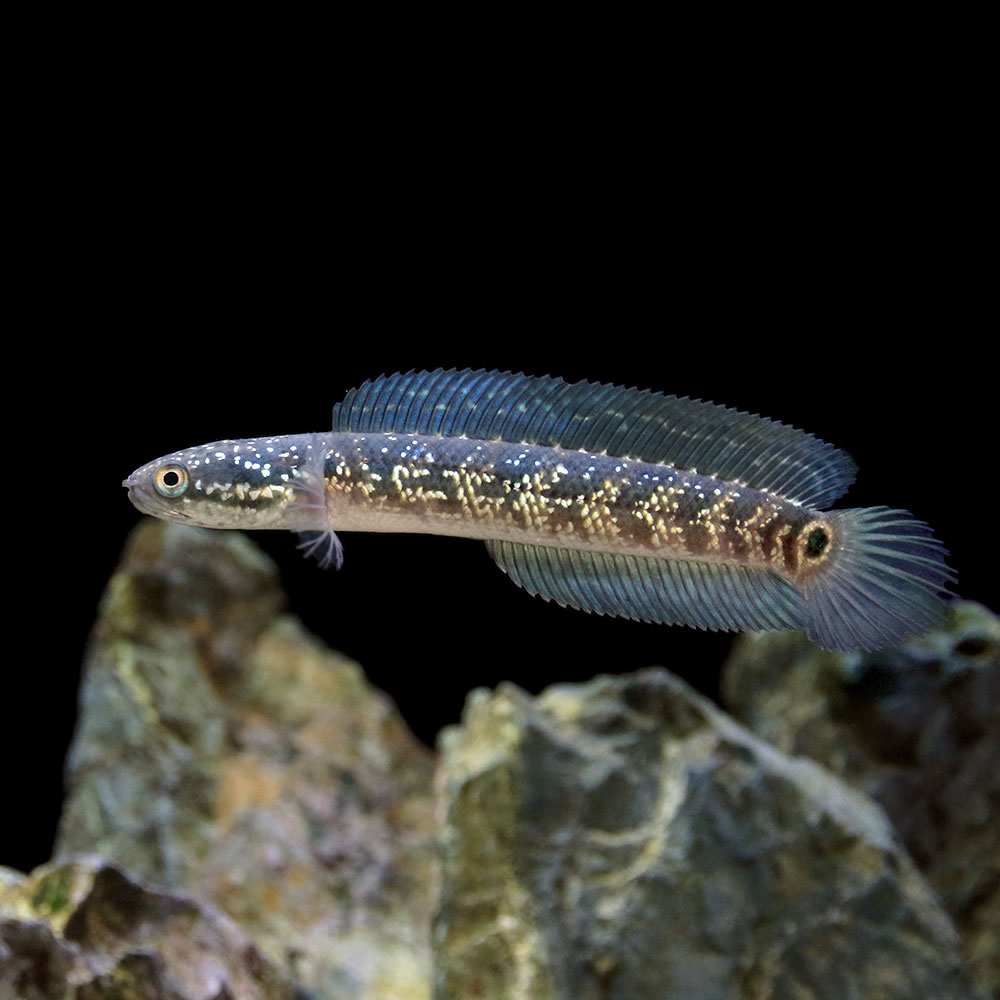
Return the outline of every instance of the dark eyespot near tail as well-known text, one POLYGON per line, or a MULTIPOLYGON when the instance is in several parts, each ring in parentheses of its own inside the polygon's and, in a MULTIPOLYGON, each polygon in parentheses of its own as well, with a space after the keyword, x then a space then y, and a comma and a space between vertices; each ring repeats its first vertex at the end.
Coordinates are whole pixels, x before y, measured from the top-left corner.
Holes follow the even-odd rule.
POLYGON ((829 543, 829 534, 823 527, 817 527, 810 532, 806 540, 806 554, 808 558, 817 558, 824 552, 829 543))
MULTIPOLYGON (((812 618, 807 634, 824 649, 884 649, 899 643, 904 636, 936 628, 942 620, 945 605, 942 599, 956 578, 945 562, 946 549, 932 534, 930 528, 905 511, 878 507, 827 512, 826 521, 832 544, 828 546, 821 562, 813 562, 799 586, 805 600, 804 610, 812 618)), ((804 529, 807 546, 809 533, 821 525, 809 524, 804 529)))
POLYGON ((157 470, 154 477, 154 485, 157 492, 165 498, 175 498, 183 494, 187 488, 189 479, 187 470, 183 465, 175 464, 167 464, 157 470))

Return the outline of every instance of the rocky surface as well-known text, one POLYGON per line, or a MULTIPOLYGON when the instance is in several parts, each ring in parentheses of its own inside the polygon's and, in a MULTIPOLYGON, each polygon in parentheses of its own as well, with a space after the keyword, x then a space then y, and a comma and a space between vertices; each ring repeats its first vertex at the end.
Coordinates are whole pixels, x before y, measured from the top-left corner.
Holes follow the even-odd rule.
POLYGON ((1000 653, 1000 619, 979 604, 958 602, 946 627, 890 651, 866 654, 823 653, 796 634, 747 635, 737 642, 724 671, 723 696, 728 707, 756 733, 787 753, 805 755, 819 762, 879 802, 957 924, 978 986, 989 996, 1000 997, 1000 653))
POLYGON ((441 903, 435 922, 435 998, 630 1000, 665 997, 704 1000, 896 1000, 966 998, 973 996, 961 970, 956 932, 876 805, 812 762, 791 759, 763 743, 664 670, 623 677, 601 677, 586 685, 553 687, 534 700, 510 685, 471 698, 461 726, 444 733, 438 781, 443 863, 441 903))
POLYGON ((0 874, 0 999, 5 1000, 244 1000, 308 1000, 308 995, 260 951, 231 919, 187 895, 144 887, 98 858, 84 858, 44 866, 26 878, 7 871, 0 874))
POLYGON ((387 698, 367 684, 359 667, 322 647, 286 612, 274 567, 245 537, 148 522, 139 526, 108 589, 87 657, 56 861, 27 877, 0 869, 0 1000, 431 1000, 971 1000, 990 995, 996 904, 995 791, 995 634, 981 611, 967 610, 960 629, 874 659, 823 655, 794 636, 744 639, 727 673, 727 692, 738 711, 781 750, 767 744, 662 669, 554 687, 535 698, 509 685, 470 696, 461 724, 443 733, 438 759, 414 740, 387 698), (865 793, 879 797, 960 923, 983 993, 972 991, 955 928, 878 805, 865 793), (827 767, 790 754, 811 753, 827 767))
POLYGON ((432 754, 412 737, 390 700, 367 684, 358 666, 323 648, 282 610, 283 597, 273 565, 243 535, 179 527, 149 520, 139 526, 109 587, 85 663, 79 724, 68 764, 68 791, 56 856, 97 853, 139 880, 190 891, 233 917, 277 966, 325 999, 419 1000, 429 994, 430 963, 431 863, 433 853, 432 754))

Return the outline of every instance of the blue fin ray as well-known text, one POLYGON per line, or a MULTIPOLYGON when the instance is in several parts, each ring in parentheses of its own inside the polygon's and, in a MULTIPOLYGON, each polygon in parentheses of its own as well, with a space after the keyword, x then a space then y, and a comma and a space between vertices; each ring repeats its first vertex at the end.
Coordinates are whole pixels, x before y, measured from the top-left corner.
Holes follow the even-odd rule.
POLYGON ((852 649, 880 649, 894 644, 907 634, 926 631, 940 624, 945 608, 940 596, 956 578, 945 562, 946 549, 932 534, 928 526, 905 511, 876 507, 835 511, 826 513, 840 539, 828 565, 800 587, 811 622, 808 628, 809 637, 825 648, 852 649))
POLYGON ((434 370, 382 376, 353 389, 333 409, 334 430, 359 432, 382 431, 516 441, 610 454, 687 469, 779 494, 804 505, 822 508, 842 494, 854 479, 854 464, 844 452, 788 425, 712 403, 611 385, 485 370, 434 370))
POLYGON ((790 584, 774 574, 745 567, 640 557, 490 540, 486 547, 496 562, 519 585, 531 593, 565 606, 591 612, 665 624, 682 624, 710 630, 747 630, 800 628, 806 625, 798 594, 790 584))

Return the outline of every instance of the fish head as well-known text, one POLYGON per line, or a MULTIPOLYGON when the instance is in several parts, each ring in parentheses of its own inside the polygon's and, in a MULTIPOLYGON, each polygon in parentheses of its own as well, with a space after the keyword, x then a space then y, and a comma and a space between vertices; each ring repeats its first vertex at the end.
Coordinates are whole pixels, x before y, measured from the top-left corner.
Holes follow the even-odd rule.
POLYGON ((168 454, 138 468, 122 482, 133 505, 144 513, 167 520, 213 528, 327 528, 322 516, 323 482, 321 449, 304 436, 302 443, 290 443, 298 439, 224 440, 168 454))

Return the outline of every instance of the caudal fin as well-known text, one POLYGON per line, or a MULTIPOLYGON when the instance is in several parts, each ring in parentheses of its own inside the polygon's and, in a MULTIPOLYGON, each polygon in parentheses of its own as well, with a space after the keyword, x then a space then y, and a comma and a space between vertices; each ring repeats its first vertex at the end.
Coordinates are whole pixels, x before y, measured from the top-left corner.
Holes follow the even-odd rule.
POLYGON ((825 565, 801 588, 810 622, 806 630, 810 638, 823 648, 875 650, 897 644, 905 635, 927 631, 940 623, 944 612, 942 595, 957 578, 944 561, 948 551, 932 534, 930 528, 907 512, 882 507, 828 511, 823 516, 831 522, 835 540, 825 565))

